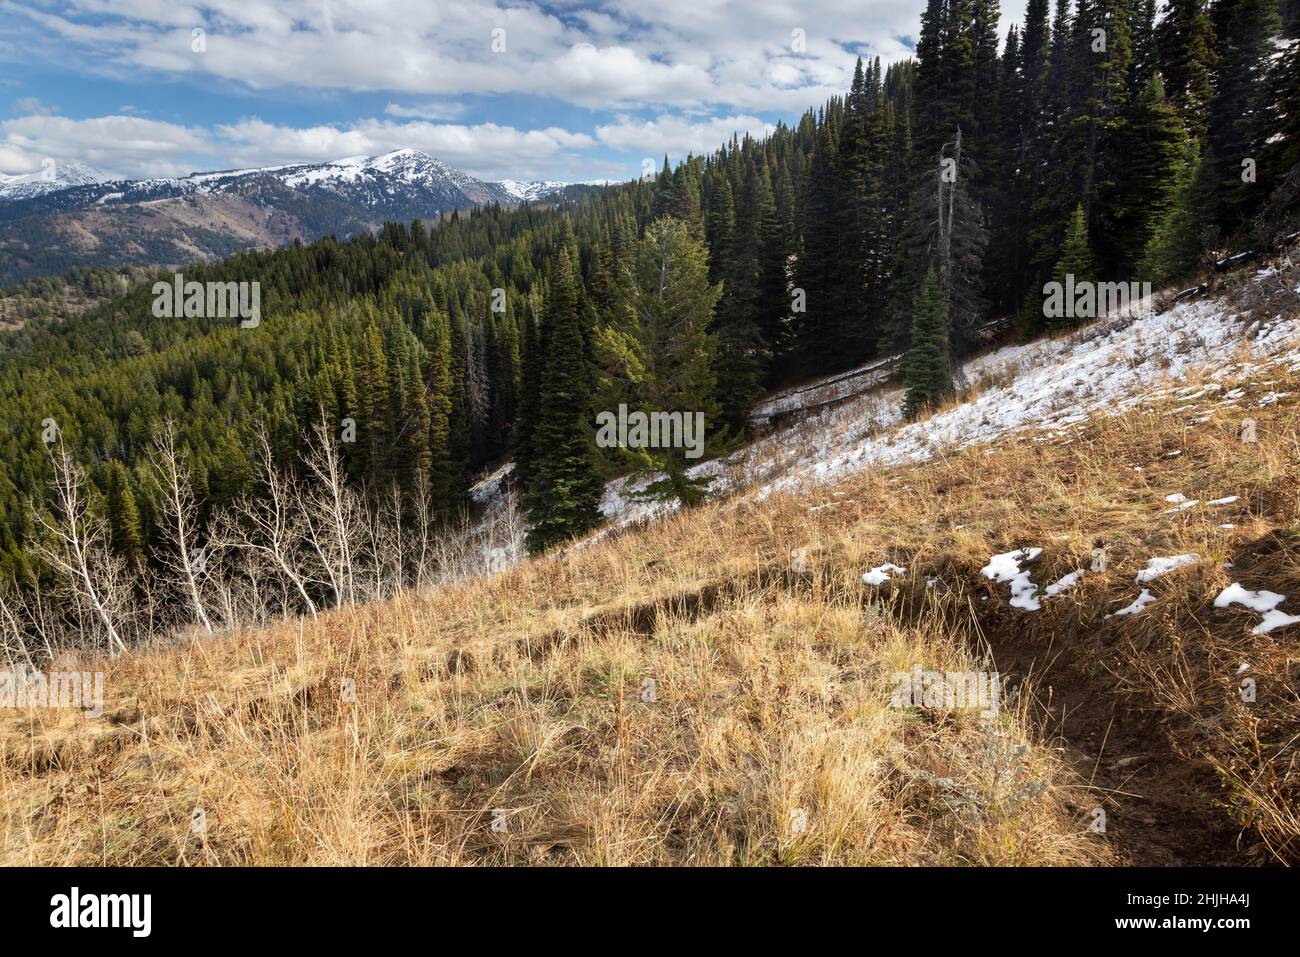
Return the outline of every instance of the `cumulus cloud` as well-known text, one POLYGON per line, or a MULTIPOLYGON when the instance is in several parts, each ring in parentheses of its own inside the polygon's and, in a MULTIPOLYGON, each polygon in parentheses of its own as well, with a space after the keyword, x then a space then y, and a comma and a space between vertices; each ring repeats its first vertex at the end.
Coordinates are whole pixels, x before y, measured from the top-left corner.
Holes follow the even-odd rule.
POLYGON ((117 115, 78 120, 54 115, 29 115, 0 122, 0 171, 19 173, 37 171, 46 157, 62 160, 80 160, 113 175, 130 176, 169 176, 191 171, 188 159, 210 154, 211 139, 207 131, 200 128, 155 121, 136 116, 117 115))
POLYGON ((734 135, 742 138, 747 134, 758 139, 772 132, 775 127, 757 117, 741 115, 698 120, 672 115, 663 115, 650 120, 640 120, 624 117, 614 124, 597 126, 596 135, 600 142, 614 149, 657 160, 667 154, 673 161, 691 153, 698 155, 711 153, 734 135))
POLYGON ((269 166, 326 161, 359 155, 373 155, 405 147, 419 148, 466 172, 489 179, 570 176, 589 178, 616 175, 616 169, 579 155, 596 144, 592 136, 555 127, 528 130, 492 123, 469 125, 370 119, 345 127, 325 125, 297 128, 252 118, 208 130, 130 116, 110 116, 81 120, 49 116, 31 116, 0 122, 0 172, 21 173, 39 170, 44 157, 84 161, 110 174, 131 177, 180 175, 202 169, 269 166))
POLYGON ((854 52, 892 60, 909 53, 903 37, 915 33, 923 0, 866 0, 848 5, 839 0, 747 0, 662 0, 654 4, 618 0, 555 8, 516 0, 358 0, 305 4, 282 0, 206 0, 202 5, 149 0, 66 0, 56 6, 36 0, 12 0, 3 6, 13 24, 26 23, 82 53, 88 69, 149 70, 178 75, 214 76, 257 90, 296 86, 446 96, 464 94, 540 93, 586 107, 601 108, 638 103, 664 108, 802 109, 847 86, 854 52), (204 52, 193 52, 191 30, 206 30, 204 52))
MULTIPOLYGON (((0 50, 22 50, 24 59, 131 83, 189 84, 249 99, 379 93, 382 116, 298 127, 249 118, 210 128, 125 115, 65 121, 34 97, 18 101, 19 118, 0 122, 0 171, 37 170, 42 156, 69 156, 121 175, 172 175, 198 169, 327 160, 409 146, 420 148, 476 175, 498 178, 618 179, 636 175, 642 157, 710 152, 735 133, 761 136, 772 127, 762 116, 795 115, 848 89, 855 54, 891 61, 908 56, 925 0, 745 0, 603 0, 314 0, 0 0, 0 50), (505 111, 515 124, 464 121, 468 96, 478 105, 503 96, 543 105, 539 114, 505 111)), ((1001 31, 1018 11, 1009 2, 1001 31)))

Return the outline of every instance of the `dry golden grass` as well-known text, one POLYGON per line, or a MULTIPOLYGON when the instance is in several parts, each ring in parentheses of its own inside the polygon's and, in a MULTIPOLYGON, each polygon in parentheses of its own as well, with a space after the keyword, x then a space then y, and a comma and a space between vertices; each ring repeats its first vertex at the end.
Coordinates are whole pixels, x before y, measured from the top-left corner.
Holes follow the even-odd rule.
POLYGON ((906 468, 866 471, 842 483, 754 503, 720 501, 485 580, 263 629, 162 647, 105 662, 108 710, 97 720, 73 711, 8 712, 0 725, 0 862, 12 864, 1029 864, 1165 862, 1172 846, 1187 846, 1181 862, 1219 863, 1223 835, 1184 835, 1160 816, 1184 787, 1255 860, 1300 857, 1296 747, 1300 716, 1293 676, 1300 626, 1255 637, 1256 614, 1211 605, 1229 581, 1288 594, 1285 610, 1300 607, 1295 406, 1289 397, 1256 411, 1261 442, 1244 446, 1235 437, 1241 417, 1266 390, 1300 392, 1293 377, 1267 386, 1250 383, 1236 405, 1207 396, 1196 411, 1170 414, 1173 402, 1084 425, 1070 438, 1011 437, 991 453, 972 448, 906 468), (1030 679, 992 720, 967 712, 908 712, 889 707, 894 671, 997 669, 1030 679), (978 576, 991 555, 1027 545, 1045 548, 1032 573, 1039 588, 1082 566, 1101 539, 1111 566, 1030 615, 1007 606, 1007 589, 978 576), (1147 586, 1160 600, 1139 617, 1104 618, 1138 595, 1134 575, 1150 557, 1190 552, 1206 560, 1147 586), (909 570, 879 590, 861 583, 861 572, 889 560, 909 570), (1241 701, 1236 671, 1248 661, 1258 700, 1241 701), (1089 810, 1102 806, 1116 823, 1108 834, 1091 833, 1089 810), (1204 504, 1169 514, 1166 495, 1178 491, 1204 504), (808 574, 790 571, 792 547, 809 549, 808 574), (1181 766, 1204 770, 1205 780, 1176 777, 1181 766), (206 828, 192 832, 193 808, 204 808, 206 828), (1097 741, 1083 733, 1089 720, 1103 722, 1097 741), (1124 753, 1144 741, 1155 756, 1124 753), (1232 507, 1203 502, 1237 494, 1232 507))

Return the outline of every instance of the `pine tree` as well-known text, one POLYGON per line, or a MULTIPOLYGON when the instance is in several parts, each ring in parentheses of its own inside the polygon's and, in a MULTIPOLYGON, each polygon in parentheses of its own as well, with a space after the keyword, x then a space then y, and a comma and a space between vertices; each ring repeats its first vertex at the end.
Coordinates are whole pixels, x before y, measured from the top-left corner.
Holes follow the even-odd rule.
POLYGON ((1208 140, 1212 165, 1209 170, 1217 185, 1216 221, 1226 235, 1240 226, 1264 197, 1257 178, 1242 173, 1247 164, 1258 164, 1259 157, 1254 155, 1259 131, 1273 125, 1267 117, 1267 89, 1264 80, 1271 56, 1276 52, 1271 39, 1280 28, 1276 0, 1219 0, 1211 10, 1216 42, 1216 69, 1214 73, 1214 92, 1209 111, 1208 140))
POLYGON ((523 498, 529 525, 525 541, 530 552, 538 553, 593 528, 600 519, 599 504, 604 485, 596 466, 592 441, 587 366, 578 314, 577 283, 569 255, 557 256, 547 313, 546 351, 540 369, 538 411, 531 441, 533 449, 528 485, 523 498))
POLYGON ((1213 50, 1213 29, 1206 11, 1206 0, 1167 0, 1165 16, 1157 28, 1157 43, 1159 48, 1161 68, 1168 98, 1180 111, 1190 137, 1201 138, 1205 137, 1209 104, 1212 96, 1211 73, 1216 59, 1213 50))
MULTIPOLYGON (((1081 204, 1076 207, 1068 229, 1051 279, 1065 289, 1071 285, 1078 286, 1083 283, 1095 283, 1097 278, 1096 265, 1089 245, 1088 230, 1083 208, 1081 204)), ((1076 324, 1085 317, 1070 318, 1063 316, 1046 318, 1046 326, 1049 331, 1056 331, 1076 324)))
POLYGON ((134 566, 138 566, 143 557, 143 540, 139 513, 126 470, 121 461, 113 460, 108 465, 107 507, 111 547, 116 554, 124 558, 134 566))
MULTIPOLYGON (((602 369, 602 395, 606 409, 612 411, 618 403, 626 403, 631 411, 701 416, 710 431, 717 411, 713 365, 717 338, 709 331, 713 311, 722 289, 709 283, 706 247, 692 237, 686 225, 667 217, 648 226, 636 261, 635 294, 621 320, 598 332, 596 353, 602 369)), ((659 469, 667 477, 648 486, 645 494, 656 499, 674 497, 686 505, 700 499, 706 483, 687 476, 692 450, 679 447, 627 449, 622 454, 642 467, 659 469)))
POLYGON ((1141 258, 1150 239, 1171 201, 1174 184, 1174 172, 1179 164, 1185 140, 1182 123, 1175 109, 1166 101, 1159 73, 1152 75, 1129 108, 1123 128, 1118 132, 1115 153, 1124 161, 1124 170, 1107 184, 1097 219, 1102 225, 1094 245, 1103 275, 1128 276, 1141 258))
POLYGON ((913 302, 910 345, 904 361, 903 377, 906 394, 904 411, 907 418, 914 418, 952 392, 953 380, 947 342, 949 337, 945 304, 935 271, 932 267, 927 272, 913 302))

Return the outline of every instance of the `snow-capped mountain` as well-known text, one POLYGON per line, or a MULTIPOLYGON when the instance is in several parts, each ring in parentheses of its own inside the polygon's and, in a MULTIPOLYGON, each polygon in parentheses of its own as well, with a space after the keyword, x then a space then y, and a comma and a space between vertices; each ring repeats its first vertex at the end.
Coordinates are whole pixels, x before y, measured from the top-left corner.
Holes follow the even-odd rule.
POLYGON ((13 179, 14 187, 0 179, 0 200, 36 202, 0 205, 0 219, 81 208, 91 205, 140 202, 245 189, 251 182, 275 182, 308 196, 328 193, 383 217, 407 220, 497 202, 506 205, 535 200, 563 189, 565 183, 505 181, 497 183, 481 180, 454 168, 418 149, 400 149, 376 156, 356 156, 320 163, 199 172, 183 177, 112 181, 81 163, 57 164, 53 179, 46 172, 13 179))
POLYGON ((353 156, 327 162, 191 173, 183 177, 113 180, 81 163, 56 164, 47 172, 0 179, 0 285, 74 265, 168 265, 229 254, 236 249, 275 245, 295 239, 309 240, 333 234, 342 238, 377 229, 384 223, 435 220, 445 213, 498 203, 506 207, 535 201, 565 190, 563 182, 482 181, 417 149, 401 149, 375 156, 353 156))
POLYGON ((498 185, 508 193, 512 195, 522 202, 535 202, 559 192, 563 191, 568 184, 556 181, 536 181, 524 182, 509 179, 501 181, 498 185))
POLYGON ((27 199, 66 189, 70 187, 91 185, 106 181, 109 177, 87 164, 75 161, 61 163, 51 159, 44 162, 42 170, 26 174, 14 175, 0 174, 0 201, 27 199))

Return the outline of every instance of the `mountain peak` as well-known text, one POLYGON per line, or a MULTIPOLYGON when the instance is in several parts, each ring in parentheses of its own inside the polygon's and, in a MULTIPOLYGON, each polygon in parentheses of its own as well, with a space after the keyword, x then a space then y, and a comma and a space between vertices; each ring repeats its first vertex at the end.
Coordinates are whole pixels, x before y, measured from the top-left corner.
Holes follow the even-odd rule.
POLYGON ((13 175, 0 174, 0 199, 20 199, 33 197, 74 186, 89 185, 108 181, 110 177, 88 164, 75 160, 63 162, 48 159, 41 169, 30 173, 13 175))

